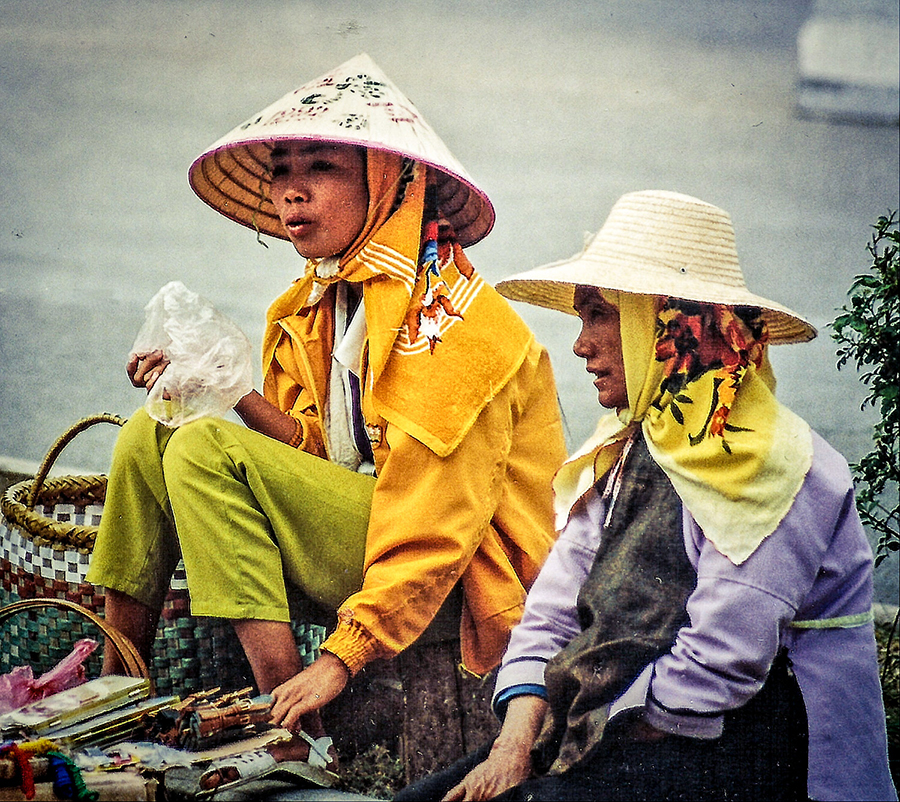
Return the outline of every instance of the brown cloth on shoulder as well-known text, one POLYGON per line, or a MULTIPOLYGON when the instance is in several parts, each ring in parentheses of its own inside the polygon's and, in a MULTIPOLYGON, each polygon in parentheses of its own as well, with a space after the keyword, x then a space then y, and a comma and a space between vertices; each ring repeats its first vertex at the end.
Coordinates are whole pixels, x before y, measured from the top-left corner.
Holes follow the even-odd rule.
POLYGON ((601 742, 607 722, 607 705, 624 692, 643 668, 671 648, 678 630, 687 622, 686 601, 696 584, 696 573, 686 555, 683 539, 682 504, 665 473, 651 457, 639 432, 622 469, 619 491, 609 502, 614 505, 589 574, 576 601, 583 631, 549 662, 544 674, 550 706, 532 755, 537 772, 558 774, 589 758, 601 742))

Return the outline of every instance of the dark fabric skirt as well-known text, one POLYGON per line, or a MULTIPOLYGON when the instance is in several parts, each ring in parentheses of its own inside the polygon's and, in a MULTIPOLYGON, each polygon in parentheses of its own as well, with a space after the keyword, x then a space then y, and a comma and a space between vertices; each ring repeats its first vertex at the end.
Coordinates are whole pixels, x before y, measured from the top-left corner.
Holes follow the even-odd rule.
MULTIPOLYGON (((762 689, 746 706, 726 714, 722 737, 711 741, 673 735, 654 743, 635 742, 616 735, 614 727, 609 729, 595 759, 563 774, 533 778, 495 798, 499 801, 538 800, 550 802, 618 801, 627 802, 671 800, 731 802, 748 801, 807 800, 808 728, 802 695, 785 654, 779 654, 762 689)), ((394 798, 398 801, 439 800, 490 752, 490 743, 445 770, 407 787, 394 798)))

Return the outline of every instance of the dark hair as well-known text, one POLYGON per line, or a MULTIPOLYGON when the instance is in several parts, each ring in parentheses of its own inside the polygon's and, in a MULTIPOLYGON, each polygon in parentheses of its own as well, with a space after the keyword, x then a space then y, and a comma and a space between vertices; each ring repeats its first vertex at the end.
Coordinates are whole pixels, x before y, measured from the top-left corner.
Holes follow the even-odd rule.
MULTIPOLYGON (((396 212, 404 200, 406 191, 408 186, 414 178, 414 172, 415 160, 408 158, 404 158, 393 204, 390 211, 389 216, 396 212)), ((427 192, 426 194, 426 205, 427 203, 427 192)))

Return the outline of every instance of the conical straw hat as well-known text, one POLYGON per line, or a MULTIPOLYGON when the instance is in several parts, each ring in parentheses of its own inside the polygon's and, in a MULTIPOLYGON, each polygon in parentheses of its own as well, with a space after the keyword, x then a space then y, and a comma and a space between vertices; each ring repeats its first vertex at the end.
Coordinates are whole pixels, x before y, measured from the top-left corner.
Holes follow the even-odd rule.
POLYGON ((189 182, 198 196, 219 212, 242 224, 278 238, 289 239, 268 196, 269 182, 268 172, 269 154, 275 141, 293 139, 345 143, 398 153, 434 167, 438 172, 439 207, 455 230, 461 244, 470 246, 488 234, 496 217, 488 196, 478 187, 406 96, 391 82, 367 54, 360 54, 328 73, 296 89, 226 134, 197 158, 189 170, 189 182))
POLYGON ((514 275, 498 283, 497 288, 507 298, 574 314, 574 291, 576 284, 633 293, 657 295, 723 305, 760 307, 768 325, 770 343, 806 342, 818 334, 812 325, 790 309, 752 293, 747 289, 738 260, 733 225, 727 212, 693 197, 661 190, 627 193, 617 201, 603 226, 582 252, 571 258, 514 275))

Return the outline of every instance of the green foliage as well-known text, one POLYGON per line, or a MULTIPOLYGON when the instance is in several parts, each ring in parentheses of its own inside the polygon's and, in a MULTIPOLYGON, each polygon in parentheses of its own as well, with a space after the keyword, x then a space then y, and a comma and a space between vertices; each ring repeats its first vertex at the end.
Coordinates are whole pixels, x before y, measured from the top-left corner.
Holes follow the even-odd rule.
POLYGON ((888 739, 888 750, 890 769, 895 785, 900 785, 900 646, 895 636, 897 620, 890 625, 876 626, 876 635, 881 673, 881 681, 886 718, 886 727, 888 739))
POLYGON ((362 795, 376 799, 392 799, 395 793, 405 786, 403 762, 392 755, 384 745, 374 744, 347 764, 341 766, 340 773, 341 780, 339 790, 362 795))
POLYGON ((900 233, 896 211, 878 219, 867 248, 873 262, 869 272, 856 276, 848 292, 850 303, 832 323, 833 339, 839 343, 837 368, 852 362, 861 373, 860 379, 869 389, 861 407, 872 406, 879 411, 881 420, 873 426, 873 449, 852 467, 857 489, 857 506, 863 522, 877 534, 876 565, 880 564, 890 553, 900 550, 900 503, 897 498, 900 481, 900 465, 898 437, 900 432, 900 304, 900 233))

